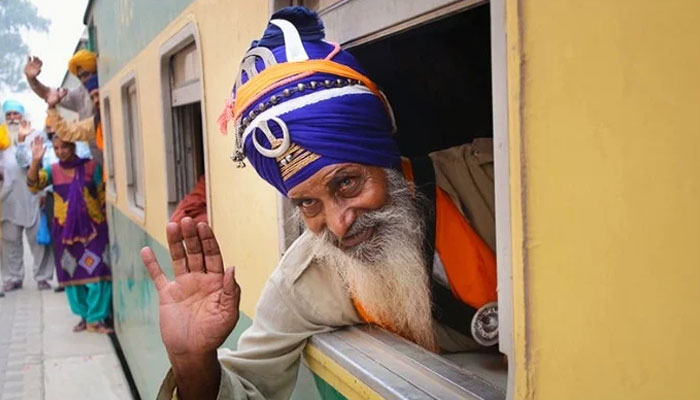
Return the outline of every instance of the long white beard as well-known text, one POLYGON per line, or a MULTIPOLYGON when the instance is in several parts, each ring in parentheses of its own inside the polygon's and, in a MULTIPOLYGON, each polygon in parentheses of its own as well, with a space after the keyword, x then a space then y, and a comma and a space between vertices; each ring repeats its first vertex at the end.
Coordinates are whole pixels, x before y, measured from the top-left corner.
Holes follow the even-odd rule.
POLYGON ((7 130, 10 136, 12 144, 16 144, 18 141, 18 137, 20 128, 20 124, 13 124, 8 122, 6 125, 7 126, 7 130))
POLYGON ((328 230, 313 238, 314 255, 325 264, 336 269, 355 300, 359 302, 372 319, 386 323, 402 336, 432 351, 439 351, 432 318, 429 279, 423 252, 424 227, 419 208, 403 176, 395 170, 386 169, 389 184, 389 202, 382 208, 365 214, 357 218, 347 235, 351 235, 373 226, 377 231, 370 239, 345 252, 333 244, 337 241, 328 230))

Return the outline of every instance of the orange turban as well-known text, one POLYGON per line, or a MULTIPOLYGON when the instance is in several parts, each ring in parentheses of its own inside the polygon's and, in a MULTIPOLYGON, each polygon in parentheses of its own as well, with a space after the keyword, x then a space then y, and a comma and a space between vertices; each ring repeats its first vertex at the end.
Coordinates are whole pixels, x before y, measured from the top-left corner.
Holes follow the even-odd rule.
POLYGON ((96 54, 90 51, 83 49, 81 49, 74 54, 68 63, 68 68, 71 73, 76 76, 78 75, 77 67, 80 67, 85 70, 95 73, 97 69, 96 61, 96 54))

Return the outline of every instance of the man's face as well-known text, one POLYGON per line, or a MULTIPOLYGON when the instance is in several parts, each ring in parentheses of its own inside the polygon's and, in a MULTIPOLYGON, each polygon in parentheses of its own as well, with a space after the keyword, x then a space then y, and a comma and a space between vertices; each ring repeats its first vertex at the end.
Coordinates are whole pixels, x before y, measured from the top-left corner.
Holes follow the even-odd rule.
POLYGON ((86 70, 78 66, 77 69, 77 76, 82 83, 84 83, 95 73, 86 70))
POLYGON ((22 119, 22 114, 18 112, 14 111, 10 111, 5 114, 5 119, 8 125, 19 125, 22 119))
POLYGON ((54 151, 57 157, 61 161, 67 161, 71 159, 75 153, 75 145, 70 142, 65 142, 61 140, 58 136, 54 136, 52 140, 54 151))
POLYGON ((312 253, 321 264, 336 270, 352 296, 374 320, 388 324, 397 333, 433 351, 437 350, 432 318, 428 271, 423 251, 425 235, 424 217, 428 200, 418 193, 414 193, 411 185, 399 171, 351 164, 345 164, 325 168, 290 192, 290 196, 298 206, 308 229, 314 233, 308 240, 312 253))
POLYGON ((89 94, 92 101, 96 109, 99 109, 100 103, 99 89, 93 89, 89 94))
POLYGON ((386 174, 381 168, 350 163, 346 163, 324 167, 308 179, 294 188, 289 193, 289 197, 298 208, 301 216, 307 227, 316 235, 320 235, 327 229, 334 237, 336 246, 347 252, 362 243, 371 239, 376 232, 377 227, 370 224, 364 224, 360 227, 355 226, 356 220, 369 212, 380 209, 387 203, 388 195, 386 174))

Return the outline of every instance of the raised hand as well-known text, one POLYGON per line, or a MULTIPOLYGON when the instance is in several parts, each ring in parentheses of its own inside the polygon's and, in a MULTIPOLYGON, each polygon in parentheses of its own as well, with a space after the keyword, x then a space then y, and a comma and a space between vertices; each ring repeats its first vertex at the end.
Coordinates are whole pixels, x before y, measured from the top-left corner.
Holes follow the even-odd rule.
POLYGON ((27 136, 32 132, 31 123, 31 122, 26 120, 22 120, 20 124, 20 127, 18 135, 18 142, 23 143, 27 136))
POLYGON ((173 364, 179 359, 195 359, 201 355, 214 352, 230 334, 238 321, 239 313, 240 288, 235 280, 233 267, 225 271, 219 247, 213 232, 204 222, 196 226, 191 218, 186 217, 179 223, 169 223, 165 229, 175 277, 174 281, 169 281, 164 275, 152 250, 148 247, 141 249, 141 257, 156 287, 159 297, 160 327, 163 341, 173 364))
POLYGON ((45 149, 42 138, 40 136, 36 136, 31 145, 32 153, 32 159, 35 161, 41 161, 43 158, 45 151, 45 149))
POLYGON ((63 88, 58 88, 60 89, 51 89, 46 99, 49 108, 55 108, 58 103, 60 103, 67 93, 67 89, 63 88))
POLYGON ((41 73, 41 69, 43 64, 39 58, 35 56, 29 56, 27 62, 24 68, 24 72, 27 79, 34 79, 41 73))

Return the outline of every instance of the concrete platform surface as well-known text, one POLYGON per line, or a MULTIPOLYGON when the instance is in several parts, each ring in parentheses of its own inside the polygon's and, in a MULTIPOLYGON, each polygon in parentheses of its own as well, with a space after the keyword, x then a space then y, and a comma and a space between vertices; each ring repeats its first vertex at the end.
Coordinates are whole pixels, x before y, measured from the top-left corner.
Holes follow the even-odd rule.
POLYGON ((25 258, 26 277, 23 289, 7 293, 5 297, 0 299, 0 400, 14 400, 18 399, 35 400, 96 399, 132 399, 126 379, 108 335, 87 332, 73 333, 72 328, 80 319, 70 311, 65 294, 38 290, 31 276, 31 256, 25 258))

